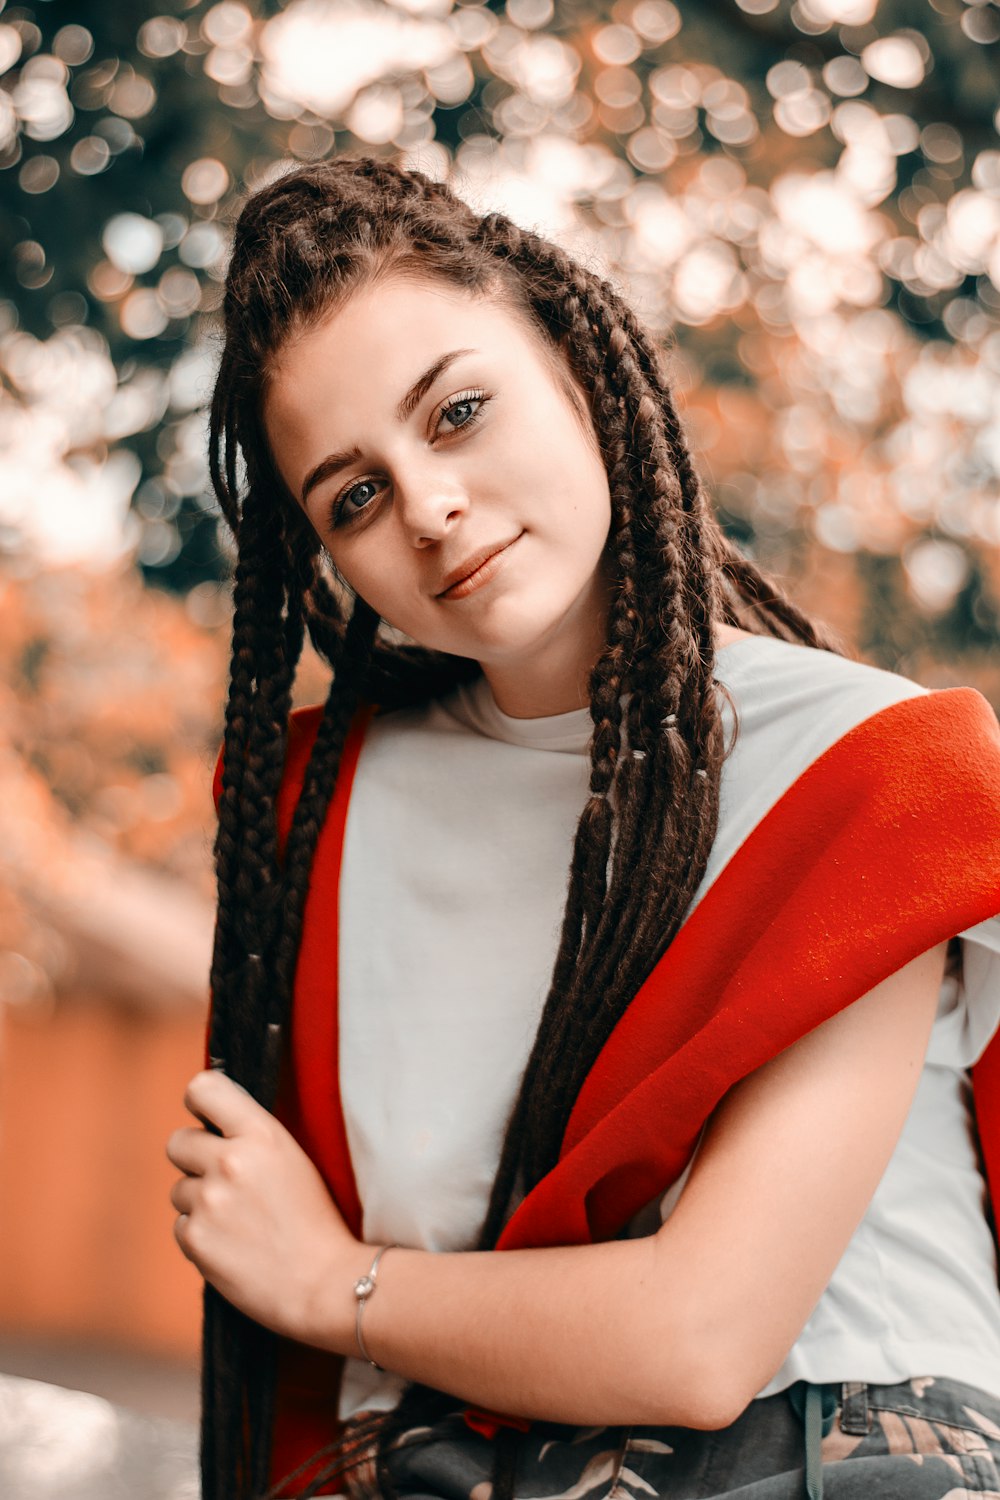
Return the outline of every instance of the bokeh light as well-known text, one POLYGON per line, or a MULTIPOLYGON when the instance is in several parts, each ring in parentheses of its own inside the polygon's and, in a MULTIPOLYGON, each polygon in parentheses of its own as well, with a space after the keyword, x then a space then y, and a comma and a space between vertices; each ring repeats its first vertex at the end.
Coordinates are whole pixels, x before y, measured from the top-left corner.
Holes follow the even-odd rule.
MULTIPOLYGON (((1000 326, 1000 170, 995 101, 982 66, 989 25, 942 12, 931 29, 891 0, 742 0, 714 19, 673 0, 631 0, 561 15, 549 0, 510 0, 501 8, 445 1, 290 0, 270 10, 228 0, 137 17, 131 54, 111 48, 97 20, 70 20, 48 34, 41 10, 0 22, 1 140, 32 225, 37 209, 94 180, 144 182, 145 135, 182 96, 190 127, 175 147, 155 192, 108 193, 97 252, 83 245, 74 284, 65 283, 49 230, 21 232, 10 248, 23 295, 44 294, 48 332, 95 320, 111 360, 183 367, 185 343, 217 305, 230 219, 245 185, 258 185, 287 163, 354 148, 382 151, 452 181, 481 208, 499 207, 610 270, 619 266, 657 329, 674 331, 694 428, 741 534, 765 549, 777 537, 770 512, 779 509, 786 538, 798 532, 845 556, 935 537, 942 523, 900 479, 928 461, 928 435, 907 422, 907 394, 926 358, 952 372, 971 359, 992 391, 1000 326), (753 482, 727 442, 717 409, 734 380, 753 395, 767 441, 753 482), (871 378, 855 369, 859 337, 871 338, 876 317, 893 333, 867 354, 871 378), (851 488, 844 473, 862 451, 868 477, 851 488)), ((993 451, 976 410, 956 415, 937 457, 953 473, 972 510, 996 476, 993 451)), ((188 494, 203 468, 175 430, 166 440, 131 442, 148 478, 166 474, 188 494)), ((187 552, 181 512, 145 528, 139 558, 146 571, 182 578, 187 552)), ((940 628, 944 616, 901 563, 898 582, 908 606, 940 628)), ((973 570, 979 588, 992 576, 988 561, 973 570)), ((971 526, 955 544, 976 549, 971 526)))

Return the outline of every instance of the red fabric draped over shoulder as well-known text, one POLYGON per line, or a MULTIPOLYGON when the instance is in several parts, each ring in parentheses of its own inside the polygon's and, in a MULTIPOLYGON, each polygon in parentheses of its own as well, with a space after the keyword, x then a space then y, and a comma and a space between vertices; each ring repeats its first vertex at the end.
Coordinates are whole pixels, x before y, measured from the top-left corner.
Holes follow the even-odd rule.
MULTIPOLYGON (((707 1116, 733 1084, 935 944, 1000 912, 1000 730, 991 708, 975 690, 960 688, 907 699, 861 722, 808 767, 748 836, 695 908, 610 1037, 575 1102, 557 1167, 526 1197, 503 1231, 502 1248, 606 1239, 684 1170, 707 1116)), ((977 1098, 981 1123, 994 1118, 995 1099, 977 1098)), ((995 1039, 982 1078, 997 1064, 995 1039)), ((1000 1195, 1000 1175, 990 1185, 1000 1195)))

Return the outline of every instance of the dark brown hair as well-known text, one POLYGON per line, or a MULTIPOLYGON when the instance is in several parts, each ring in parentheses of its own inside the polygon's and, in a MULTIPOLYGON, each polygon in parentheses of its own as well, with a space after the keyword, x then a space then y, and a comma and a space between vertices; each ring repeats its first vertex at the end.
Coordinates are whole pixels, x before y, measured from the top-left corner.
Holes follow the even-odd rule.
MULTIPOLYGON (((657 347, 614 288, 553 244, 495 212, 481 217, 441 183, 372 158, 343 158, 294 170, 250 197, 238 221, 224 302, 225 342, 211 412, 212 483, 237 542, 232 659, 216 852, 219 898, 213 966, 210 1050, 238 1081, 271 1107, 287 1028, 310 868, 350 721, 361 698, 389 706, 428 699, 479 672, 475 662, 388 641, 365 601, 350 601, 277 473, 263 433, 262 404, 268 376, 289 340, 366 284, 390 273, 435 278, 501 302, 525 317, 585 391, 609 481, 612 514, 607 556, 614 582, 605 646, 589 681, 593 729, 589 796, 581 814, 572 857, 564 919, 548 996, 508 1124, 478 1248, 493 1248, 515 1204, 556 1164, 566 1123, 583 1080, 618 1019, 677 931, 703 875, 716 832, 723 743, 712 628, 716 620, 828 649, 839 649, 730 543, 712 515, 691 462, 657 347), (284 855, 279 863, 275 810, 283 768, 292 683, 306 630, 332 669, 332 683, 284 855)), ((202 1453, 204 1500, 246 1500, 267 1491, 274 1392, 273 1339, 208 1289, 206 1293, 202 1453)), ((414 1383, 382 1429, 383 1440, 441 1406, 441 1395, 414 1383)), ((512 1493, 516 1439, 497 1443, 496 1500, 512 1493)), ((344 1451, 325 1470, 331 1475, 350 1460, 344 1451)))

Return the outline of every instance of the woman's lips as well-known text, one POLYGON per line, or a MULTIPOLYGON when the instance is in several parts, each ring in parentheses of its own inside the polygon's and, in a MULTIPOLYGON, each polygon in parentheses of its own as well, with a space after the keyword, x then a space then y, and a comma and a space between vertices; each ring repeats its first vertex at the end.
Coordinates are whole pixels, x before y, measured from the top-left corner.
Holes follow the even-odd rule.
POLYGON ((502 566, 505 555, 522 534, 488 552, 484 559, 478 562, 474 559, 461 567, 470 569, 461 577, 437 595, 438 599, 455 600, 463 598, 489 582, 502 566))

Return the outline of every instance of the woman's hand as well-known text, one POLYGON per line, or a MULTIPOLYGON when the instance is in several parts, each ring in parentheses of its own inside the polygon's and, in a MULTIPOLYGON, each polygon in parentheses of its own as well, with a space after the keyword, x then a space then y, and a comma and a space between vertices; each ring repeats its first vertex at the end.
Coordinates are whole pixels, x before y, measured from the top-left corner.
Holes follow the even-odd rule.
POLYGON ((359 1241, 351 1234, 316 1167, 285 1127, 238 1085, 219 1071, 202 1071, 191 1080, 185 1094, 185 1107, 197 1118, 219 1127, 221 1136, 196 1126, 177 1129, 167 1143, 167 1156, 184 1174, 171 1190, 171 1201, 179 1213, 173 1232, 183 1253, 227 1300, 267 1328, 297 1340, 344 1352, 353 1346, 353 1281, 365 1268, 359 1241))

